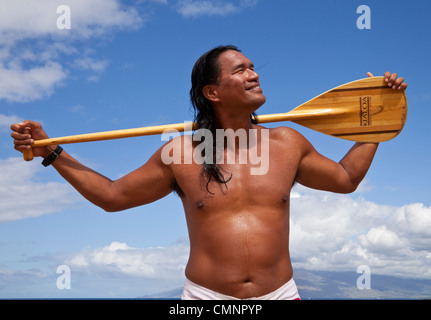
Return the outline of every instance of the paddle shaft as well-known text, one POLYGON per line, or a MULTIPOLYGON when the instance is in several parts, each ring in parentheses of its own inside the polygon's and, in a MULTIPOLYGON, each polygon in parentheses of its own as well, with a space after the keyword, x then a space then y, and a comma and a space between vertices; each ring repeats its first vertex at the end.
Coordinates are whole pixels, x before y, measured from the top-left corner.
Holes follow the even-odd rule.
MULTIPOLYGON (((138 128, 108 131, 76 135, 36 140, 32 146, 32 148, 49 146, 52 145, 99 141, 134 137, 150 135, 155 135, 169 132, 169 130, 173 131, 182 132, 194 130, 196 129, 196 123, 188 122, 184 123, 180 123, 164 125, 143 127, 138 128)), ((303 120, 318 117, 330 117, 335 115, 344 113, 349 111, 339 109, 335 110, 329 109, 306 111, 308 110, 302 110, 298 111, 294 110, 286 113, 282 113, 263 115, 257 116, 257 123, 265 123, 287 121, 303 120)), ((33 159, 33 154, 32 149, 29 149, 23 153, 24 160, 29 161, 33 159)))
MULTIPOLYGON (((141 136, 162 134, 171 131, 183 132, 197 129, 196 128, 196 123, 188 122, 184 123, 180 123, 164 125, 143 127, 130 129, 117 130, 93 133, 84 134, 37 140, 36 140, 32 146, 33 148, 53 145, 100 141, 141 136)), ((285 113, 272 114, 257 116, 257 123, 264 123, 286 121, 292 121, 312 118, 313 117, 327 117, 342 113, 342 110, 336 110, 326 109, 324 110, 314 110, 309 112, 303 111, 293 111, 285 113)))

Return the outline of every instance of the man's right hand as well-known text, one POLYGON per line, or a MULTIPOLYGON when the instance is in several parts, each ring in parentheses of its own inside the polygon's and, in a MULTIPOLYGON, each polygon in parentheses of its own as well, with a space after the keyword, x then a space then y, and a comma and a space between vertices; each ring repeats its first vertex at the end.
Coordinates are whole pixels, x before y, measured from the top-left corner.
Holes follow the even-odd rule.
MULTIPOLYGON (((40 123, 28 120, 10 125, 12 131, 11 136, 14 140, 14 148, 18 151, 22 152, 30 149, 35 140, 45 139, 49 137, 48 136, 40 124, 40 123)), ((51 146, 49 147, 41 147, 33 149, 34 156, 38 156, 47 157, 57 146, 51 146)))

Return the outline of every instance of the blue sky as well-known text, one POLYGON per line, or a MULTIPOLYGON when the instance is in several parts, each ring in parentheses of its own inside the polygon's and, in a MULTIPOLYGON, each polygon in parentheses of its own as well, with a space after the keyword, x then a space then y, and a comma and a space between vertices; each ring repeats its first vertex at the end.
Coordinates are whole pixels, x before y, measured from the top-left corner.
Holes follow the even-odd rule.
MULTIPOLYGON (((358 191, 347 196, 313 191, 299 186, 292 193, 291 244, 294 268, 331 271, 355 271, 359 265, 368 265, 373 273, 417 279, 431 279, 431 207, 429 126, 431 94, 429 79, 431 48, 429 41, 431 3, 420 0, 344 1, 219 0, 215 1, 177 0, 130 1, 110 0, 14 0, 0 0, 0 297, 135 297, 182 286, 188 251, 187 232, 181 201, 174 194, 150 205, 114 214, 108 214, 86 202, 51 168, 42 168, 39 158, 29 163, 22 161, 12 146, 9 127, 11 123, 27 119, 40 121, 50 137, 188 121, 193 119, 188 96, 191 70, 196 59, 204 52, 220 44, 235 44, 253 61, 267 99, 258 114, 285 112, 327 90, 346 82, 366 77, 367 70, 381 76, 386 71, 396 72, 406 78, 409 110, 406 126, 396 139, 381 144, 370 171, 358 191), (371 8, 371 30, 358 30, 356 8, 363 3, 371 8), (71 267, 71 290, 58 290, 56 269, 60 264, 71 267), (71 8, 71 29, 59 30, 56 25, 59 15, 56 10, 63 3, 71 8)), ((159 136, 63 146, 86 165, 113 179, 118 178, 143 164, 162 143, 159 136)), ((320 134, 293 124, 285 123, 300 131, 323 154, 337 161, 348 151, 352 143, 320 134)))

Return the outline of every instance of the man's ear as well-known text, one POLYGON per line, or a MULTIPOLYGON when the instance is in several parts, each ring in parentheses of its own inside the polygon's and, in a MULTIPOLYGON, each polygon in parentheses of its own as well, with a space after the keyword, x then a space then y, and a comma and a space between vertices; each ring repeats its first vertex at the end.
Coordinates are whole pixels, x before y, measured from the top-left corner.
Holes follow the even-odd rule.
POLYGON ((217 86, 213 84, 207 84, 209 85, 205 85, 202 91, 203 95, 209 100, 215 102, 219 101, 218 95, 217 86))

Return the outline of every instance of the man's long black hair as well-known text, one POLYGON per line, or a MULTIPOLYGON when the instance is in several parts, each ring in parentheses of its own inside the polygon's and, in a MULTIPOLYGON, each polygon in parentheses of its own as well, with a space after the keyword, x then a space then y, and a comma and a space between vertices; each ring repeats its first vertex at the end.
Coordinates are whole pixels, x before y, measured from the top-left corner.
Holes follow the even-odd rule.
MULTIPOLYGON (((194 120, 197 125, 197 129, 209 129, 215 138, 216 131, 216 120, 212 105, 208 99, 203 95, 203 89, 205 85, 218 83, 218 77, 221 70, 220 66, 218 63, 218 57, 223 53, 230 50, 241 52, 236 46, 230 45, 219 46, 203 54, 196 62, 193 68, 191 76, 191 84, 190 97, 191 103, 194 109, 194 120)), ((207 179, 207 183, 206 185, 207 191, 211 193, 208 188, 210 181, 214 178, 217 182, 222 183, 227 187, 227 183, 232 177, 231 173, 226 180, 221 169, 216 162, 216 142, 213 138, 213 150, 212 161, 206 162, 203 163, 203 174, 207 179)), ((252 123, 257 124, 254 113, 250 115, 252 123)))

